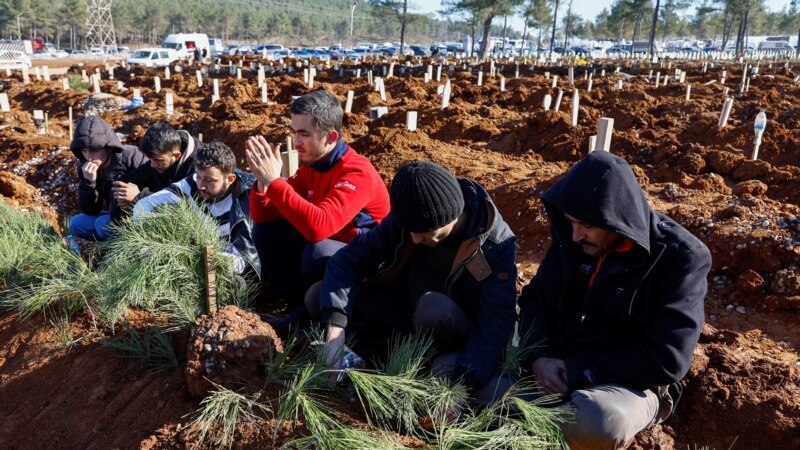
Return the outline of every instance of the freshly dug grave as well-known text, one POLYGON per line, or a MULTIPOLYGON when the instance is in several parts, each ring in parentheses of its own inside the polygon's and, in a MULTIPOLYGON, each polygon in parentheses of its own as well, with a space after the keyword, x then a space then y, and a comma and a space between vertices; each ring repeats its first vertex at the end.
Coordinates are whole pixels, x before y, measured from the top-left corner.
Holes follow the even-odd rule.
MULTIPOLYGON (((426 66, 396 67, 395 77, 386 79, 386 102, 365 81, 366 69, 383 70, 380 64, 363 64, 361 80, 352 73, 320 70, 315 85, 345 99, 349 89, 354 91, 353 113, 345 117, 344 139, 370 158, 388 184, 399 164, 412 159, 431 159, 460 175, 474 178, 487 187, 518 238, 519 287, 530 281, 550 243, 549 224, 538 196, 585 153, 600 117, 615 118, 612 151, 629 160, 653 207, 672 216, 708 244, 714 258, 706 304, 706 325, 677 413, 663 424, 638 436, 633 448, 728 447, 737 438, 735 448, 797 448, 800 431, 800 363, 798 359, 800 304, 800 90, 792 81, 800 67, 762 63, 747 92, 737 94, 742 68, 711 63, 705 73, 701 63, 624 66, 614 75, 615 61, 596 63, 591 93, 582 68, 576 68, 576 86, 580 93, 580 118, 572 128, 569 114, 572 92, 565 68, 519 65, 521 77, 514 79, 515 64, 498 64, 507 80, 505 93, 484 64, 484 87, 476 87, 478 67, 444 66, 442 74, 454 84, 450 108, 440 110, 435 82, 423 83, 426 66), (751 161, 754 116, 764 108, 769 119, 758 161, 751 161), (687 71, 686 82, 692 84, 691 100, 685 101, 685 86, 675 82, 654 88, 655 74, 673 72, 676 66, 687 71), (564 95, 559 111, 543 111, 544 95, 558 96, 544 71, 559 75, 564 95), (725 86, 736 99, 727 127, 716 126, 725 86), (419 112, 418 131, 405 130, 406 111, 419 112), (389 106, 389 115, 369 120, 370 106, 389 106), (619 91, 613 86, 624 73, 633 75, 619 91), (729 73, 725 85, 705 83, 720 79, 722 69, 729 73)), ((188 421, 183 416, 197 408, 181 372, 121 374, 123 365, 112 353, 98 348, 95 338, 82 340, 68 352, 58 345, 52 326, 40 317, 22 323, 7 313, 0 316, 0 361, 0 409, 0 442, 11 448, 52 448, 53 441, 70 448, 185 448, 180 431, 188 421)), ((142 91, 146 104, 131 111, 113 110, 101 114, 130 143, 138 143, 149 124, 163 119, 208 141, 221 140, 230 145, 244 168, 244 140, 255 133, 281 143, 289 132, 288 107, 291 97, 310 91, 302 82, 302 72, 268 74, 266 80, 271 104, 261 105, 255 72, 245 71, 243 81, 228 76, 224 68, 208 77, 219 78, 221 100, 211 106, 211 81, 198 88, 192 69, 165 80, 160 71, 116 69, 114 78, 142 91), (175 114, 167 118, 164 108, 164 92, 175 94, 175 114), (151 76, 162 75, 162 92, 156 95, 151 76)), ((3 183, 13 187, 0 192, 20 207, 48 210, 57 224, 76 211, 76 163, 69 149, 67 107, 80 108, 89 93, 62 90, 58 81, 24 84, 14 78, 7 89, 13 112, 0 116, 3 183), (49 134, 40 136, 29 112, 35 108, 49 112, 49 134)), ((242 429, 240 448, 279 448, 281 440, 272 443, 274 423, 242 429)), ((92 332, 82 314, 71 325, 76 336, 92 332)), ((116 84, 104 74, 103 91, 116 94, 116 84)))

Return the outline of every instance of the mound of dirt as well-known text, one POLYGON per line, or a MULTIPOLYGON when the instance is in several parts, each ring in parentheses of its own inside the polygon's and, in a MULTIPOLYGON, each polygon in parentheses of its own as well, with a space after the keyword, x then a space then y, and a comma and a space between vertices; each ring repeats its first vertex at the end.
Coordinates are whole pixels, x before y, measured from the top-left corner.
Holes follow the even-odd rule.
POLYGON ((283 351, 282 342, 270 325, 263 321, 257 314, 245 311, 235 306, 229 305, 220 309, 214 314, 202 316, 195 322, 187 348, 187 362, 185 370, 186 382, 190 394, 200 399, 213 389, 215 384, 236 390, 254 383, 256 391, 259 387, 258 382, 264 376, 264 366, 268 353, 279 353, 283 351))

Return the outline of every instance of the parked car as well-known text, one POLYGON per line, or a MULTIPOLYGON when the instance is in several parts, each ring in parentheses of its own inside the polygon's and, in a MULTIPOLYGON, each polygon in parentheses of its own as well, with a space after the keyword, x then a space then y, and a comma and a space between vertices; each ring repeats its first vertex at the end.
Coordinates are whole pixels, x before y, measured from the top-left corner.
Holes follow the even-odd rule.
POLYGON ((104 52, 103 53, 103 49, 99 47, 92 47, 91 49, 90 47, 88 54, 91 56, 102 56, 104 52))
POLYGON ((297 50, 292 50, 292 56, 298 59, 309 59, 315 56, 310 53, 307 49, 295 49, 297 50))
POLYGON ((147 67, 162 67, 167 66, 173 62, 178 60, 178 54, 173 49, 161 48, 144 48, 135 51, 127 60, 128 65, 141 65, 147 67))
POLYGON ((268 50, 266 58, 269 60, 278 60, 282 58, 287 58, 292 56, 291 50, 283 48, 281 49, 276 49, 268 50))
POLYGON ((631 48, 631 46, 626 44, 620 44, 612 46, 605 50, 607 54, 614 53, 629 53, 631 48))
POLYGON ((414 56, 430 56, 430 49, 427 47, 419 45, 412 45, 408 47, 413 53, 414 56))

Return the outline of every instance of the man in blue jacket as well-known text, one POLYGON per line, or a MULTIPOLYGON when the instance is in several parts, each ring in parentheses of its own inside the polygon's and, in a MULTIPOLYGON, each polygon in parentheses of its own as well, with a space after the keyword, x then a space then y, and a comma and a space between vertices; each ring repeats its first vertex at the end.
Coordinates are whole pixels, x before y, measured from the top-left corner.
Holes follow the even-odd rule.
POLYGON ((524 289, 518 302, 521 312, 520 333, 527 338, 530 351, 521 368, 532 372, 544 393, 559 396, 575 409, 575 418, 563 426, 571 449, 615 449, 625 446, 641 430, 663 421, 672 411, 681 391, 679 382, 688 372, 704 321, 704 301, 711 262, 709 250, 701 241, 668 217, 652 210, 628 163, 623 158, 601 151, 588 154, 541 197, 552 224, 552 243, 536 275, 524 289))
POLYGON ((458 179, 440 165, 424 161, 414 161, 401 167, 394 178, 390 190, 391 213, 374 229, 357 237, 330 259, 322 283, 310 289, 305 302, 310 314, 327 326, 328 355, 337 355, 344 344, 345 331, 355 334, 357 352, 363 356, 380 358, 393 334, 405 334, 420 330, 431 334, 438 356, 433 363, 434 375, 465 383, 477 402, 486 403, 501 393, 496 376, 515 321, 515 238, 484 188, 471 179, 458 179))

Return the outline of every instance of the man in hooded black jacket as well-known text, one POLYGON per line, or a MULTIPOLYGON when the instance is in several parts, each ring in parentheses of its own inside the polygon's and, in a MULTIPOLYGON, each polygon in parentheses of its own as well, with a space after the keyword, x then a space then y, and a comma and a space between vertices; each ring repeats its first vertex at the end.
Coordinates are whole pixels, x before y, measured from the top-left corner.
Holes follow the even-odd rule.
POLYGON ((688 372, 704 321, 703 307, 711 261, 709 250, 701 241, 668 217, 652 210, 628 163, 623 159, 607 152, 591 152, 541 197, 552 224, 552 243, 535 277, 524 289, 518 301, 521 314, 520 333, 526 337, 531 351, 522 363, 522 370, 532 371, 544 393, 559 396, 575 409, 575 418, 563 427, 571 449, 613 449, 625 446, 639 431, 662 421, 671 413, 680 393, 680 381, 688 372))
POLYGON ((122 144, 113 129, 98 116, 88 116, 78 123, 70 148, 78 160, 78 204, 81 214, 72 217, 69 225, 71 234, 86 239, 104 240, 109 238, 109 224, 118 205, 112 195, 113 183, 127 178, 135 169, 148 161, 147 157, 135 146, 122 144))

